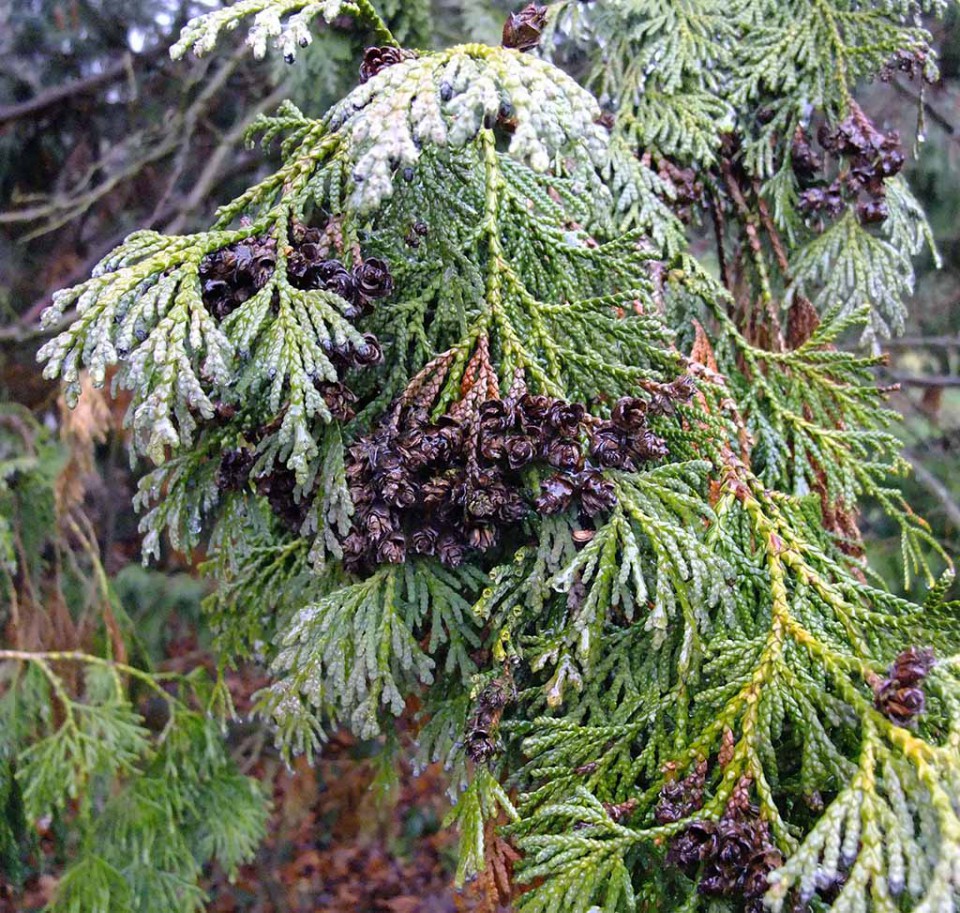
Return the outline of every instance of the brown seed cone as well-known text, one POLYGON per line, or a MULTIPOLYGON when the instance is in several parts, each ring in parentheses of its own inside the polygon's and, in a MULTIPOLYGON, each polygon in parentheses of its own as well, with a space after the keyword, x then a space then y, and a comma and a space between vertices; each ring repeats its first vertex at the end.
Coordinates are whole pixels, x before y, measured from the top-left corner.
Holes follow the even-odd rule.
POLYGON ((890 677, 896 679, 902 685, 915 685, 921 682, 932 669, 935 664, 935 654, 931 648, 921 648, 911 647, 899 654, 890 669, 890 677))
POLYGON ((365 83, 388 67, 417 57, 416 53, 409 50, 387 46, 385 47, 367 47, 360 69, 360 84, 365 83))
POLYGON ((533 2, 518 13, 509 16, 504 26, 502 36, 502 47, 516 49, 522 51, 531 50, 539 45, 542 33, 547 21, 547 8, 533 2))

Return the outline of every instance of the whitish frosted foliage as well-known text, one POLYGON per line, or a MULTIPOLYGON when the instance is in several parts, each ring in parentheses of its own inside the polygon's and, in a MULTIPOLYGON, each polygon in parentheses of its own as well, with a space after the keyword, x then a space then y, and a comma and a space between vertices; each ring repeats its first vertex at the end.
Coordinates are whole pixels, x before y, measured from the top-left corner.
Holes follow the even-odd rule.
MULTIPOLYGON (((422 762, 443 758, 460 793, 452 819, 462 831, 461 877, 487 864, 503 872, 493 825, 520 850, 521 910, 757 910, 763 894, 786 911, 795 902, 844 910, 949 910, 959 897, 957 612, 935 575, 939 549, 887 479, 902 468, 873 372, 879 361, 835 348, 851 326, 894 327, 924 229, 915 204, 899 181, 896 143, 865 122, 852 101, 853 80, 900 52, 924 51, 911 6, 626 1, 559 5, 547 34, 563 60, 599 38, 591 82, 615 117, 553 65, 515 50, 468 45, 430 54, 378 49, 370 78, 318 121, 288 105, 257 126, 266 141, 280 141, 281 168, 222 209, 212 231, 184 238, 135 235, 87 283, 58 295, 48 320, 77 305, 77 321, 43 350, 50 373, 74 382, 85 364, 98 382, 114 364, 120 384, 131 387, 138 446, 160 463, 141 488, 146 549, 156 554, 165 528, 178 548, 210 541, 218 593, 210 605, 226 657, 258 655, 276 675, 261 701, 285 750, 318 750, 330 725, 375 737, 418 696, 422 762), (902 525, 907 563, 932 589, 922 608, 869 584, 854 518, 862 497, 877 498, 902 525), (825 142, 866 174, 835 215, 797 205, 801 177, 795 128, 810 118, 826 121, 825 142), (683 251, 682 218, 712 218, 719 241, 719 283, 683 251), (744 840, 736 865, 708 839, 690 861, 691 834, 744 840), (253 281, 235 269, 239 253, 259 266, 253 281), (218 263, 234 298, 209 283, 218 263), (303 261, 321 278, 304 285, 303 261)), ((271 36, 285 14, 315 9, 281 2, 238 5, 187 30, 190 44, 249 14, 271 36)), ((515 44, 544 25, 531 9, 507 28, 515 44)))
POLYGON ((247 42, 256 57, 264 56, 269 42, 273 42, 291 60, 296 56, 296 49, 308 46, 312 39, 311 22, 318 17, 329 21, 341 14, 345 6, 354 11, 358 5, 337 0, 324 0, 320 2, 305 2, 301 0, 241 0, 231 5, 191 20, 183 30, 179 40, 170 51, 175 60, 191 50, 198 55, 209 53, 215 46, 222 31, 235 29, 244 19, 251 18, 247 42))

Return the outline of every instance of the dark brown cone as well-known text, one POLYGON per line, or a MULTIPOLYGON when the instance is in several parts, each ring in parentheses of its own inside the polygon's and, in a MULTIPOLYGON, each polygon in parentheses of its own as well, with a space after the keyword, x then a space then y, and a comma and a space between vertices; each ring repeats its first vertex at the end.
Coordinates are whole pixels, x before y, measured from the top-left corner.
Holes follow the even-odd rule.
POLYGON ((602 512, 612 509, 616 504, 617 500, 615 488, 612 482, 604 477, 598 470, 588 470, 581 474, 579 479, 581 504, 584 511, 588 516, 593 517, 602 512))
POLYGON ((687 817, 702 808, 705 779, 708 771, 708 763, 704 760, 699 762, 693 772, 683 779, 667 782, 661 790, 654 816, 658 824, 673 823, 687 817))
MULTIPOLYGON (((768 823, 758 817, 758 809, 750 802, 750 780, 742 780, 735 789, 720 822, 693 821, 670 841, 666 862, 681 869, 692 878, 701 867, 698 886, 699 894, 712 897, 739 898, 744 904, 743 909, 753 911, 769 886, 768 875, 783 863, 783 856, 771 840, 768 823)), ((658 823, 669 823, 683 818, 691 804, 702 803, 707 763, 702 762, 694 773, 678 783, 667 784, 662 792, 656 815, 658 823)))
POLYGON ((924 712, 926 700, 922 687, 923 681, 935 664, 933 649, 911 647, 899 654, 888 671, 888 677, 875 686, 875 707, 897 725, 904 726, 911 725, 919 715, 924 712))
POLYGON ((377 299, 387 297, 393 292, 394 282, 387 263, 381 259, 375 258, 368 258, 353 270, 353 277, 357 290, 368 299, 377 299))
MULTIPOLYGON (((494 399, 479 403, 464 399, 447 414, 432 422, 421 389, 415 389, 415 404, 395 403, 380 427, 350 447, 345 472, 356 512, 353 525, 349 556, 352 568, 367 568, 385 560, 396 560, 402 536, 406 553, 436 557, 447 566, 457 567, 473 553, 491 551, 506 535, 516 536, 516 524, 531 513, 524 469, 535 464, 561 470, 543 480, 534 508, 544 514, 558 513, 574 505, 575 496, 580 495, 581 521, 616 505, 616 488, 594 465, 583 473, 585 428, 593 429, 594 445, 606 435, 619 450, 619 466, 629 469, 666 453, 665 443, 644 425, 647 402, 633 398, 624 399, 614 411, 623 427, 588 416, 584 406, 547 396, 525 394, 518 386, 506 400, 494 399)), ((362 351, 330 346, 329 357, 342 367, 364 360, 362 351)), ((678 380, 672 384, 656 385, 654 395, 670 401, 690 394, 678 380)), ((584 544, 595 531, 577 530, 577 543, 584 544)), ((370 346, 380 350, 373 337, 367 337, 370 346)), ((603 446, 593 448, 602 455, 603 446)))
POLYGON ((667 855, 667 863, 679 867, 691 875, 703 860, 715 857, 717 846, 717 825, 711 821, 694 821, 678 835, 671 840, 667 855))
POLYGON ((365 83, 388 67, 407 60, 413 59, 417 56, 415 52, 390 46, 384 47, 367 47, 360 69, 360 84, 365 83))
POLYGON ((240 491, 246 487, 251 470, 256 460, 256 455, 254 451, 244 448, 224 451, 217 474, 217 485, 223 491, 240 491))
POLYGON ((813 180, 823 167, 823 162, 821 158, 813 148, 810 134, 802 127, 798 127, 795 133, 791 147, 791 167, 802 184, 813 180))
POLYGON ((545 450, 546 460, 552 467, 571 472, 578 472, 583 466, 584 459, 581 446, 578 442, 560 439, 552 442, 545 450))
POLYGON ((608 422, 602 422, 594 429, 590 447, 590 454, 602 468, 622 468, 629 459, 627 436, 623 431, 608 422))
POLYGON ((615 405, 611 413, 611 421, 617 427, 627 431, 637 431, 646 425, 648 406, 644 400, 630 397, 622 397, 615 405))
POLYGON ((276 243, 274 238, 259 236, 250 238, 208 255, 201 262, 199 269, 202 296, 205 306, 218 320, 222 320, 265 286, 273 274, 276 263, 276 243))
POLYGON ((309 499, 302 494, 297 500, 296 494, 297 484, 293 471, 277 465, 270 473, 260 476, 255 480, 258 493, 266 498, 273 512, 287 529, 298 534, 309 511, 309 499))
POLYGON ((406 554, 406 541, 404 536, 400 531, 389 535, 378 545, 376 556, 378 561, 382 563, 399 564, 405 560, 406 554))
POLYGON ((889 672, 890 676, 898 681, 902 685, 917 685, 929 674, 936 662, 933 649, 910 647, 897 656, 889 672))
POLYGON ((885 199, 868 199, 860 202, 857 207, 857 216, 862 224, 876 224, 881 223, 887 219, 889 215, 889 209, 885 199))
POLYGON ((441 538, 437 548, 437 554, 442 564, 451 568, 459 567, 462 563, 466 554, 466 549, 463 543, 459 541, 451 534, 447 534, 441 538))
POLYGON ((505 439, 503 447, 503 454, 510 468, 515 470, 524 467, 533 461, 536 456, 536 450, 531 440, 523 435, 514 435, 505 439))
POLYGON ((546 412, 546 422, 554 431, 562 437, 569 438, 575 437, 579 434, 585 413, 584 407, 577 403, 568 403, 557 399, 546 412))
POLYGON ((355 413, 352 407, 357 401, 356 395, 342 383, 323 383, 319 385, 319 390, 332 417, 339 421, 349 421, 354 418, 355 413))
POLYGON ((540 512, 548 515, 559 513, 568 508, 575 492, 575 485, 569 476, 559 474, 549 477, 541 483, 541 492, 535 502, 535 508, 540 512))
POLYGON ((504 26, 502 36, 502 47, 525 51, 533 49, 539 45, 542 33, 547 21, 547 7, 532 3, 518 13, 509 16, 504 26))
POLYGON ((358 346, 352 350, 351 360, 354 367, 361 368, 372 366, 382 363, 383 359, 383 354, 382 349, 378 340, 373 334, 367 334, 363 335, 363 342, 358 346))
POLYGON ((427 556, 432 556, 436 554, 440 536, 440 531, 437 527, 427 526, 416 530, 411 534, 410 541, 411 550, 416 554, 427 556))

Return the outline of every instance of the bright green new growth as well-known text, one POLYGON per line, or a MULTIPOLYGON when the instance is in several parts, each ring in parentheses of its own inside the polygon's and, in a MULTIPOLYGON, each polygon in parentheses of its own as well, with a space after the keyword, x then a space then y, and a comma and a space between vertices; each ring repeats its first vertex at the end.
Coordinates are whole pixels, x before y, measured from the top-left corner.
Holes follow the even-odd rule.
POLYGON ((97 557, 94 536, 87 537, 81 516, 62 509, 54 487, 67 459, 64 452, 25 409, 4 408, 0 413, 0 588, 15 640, 29 627, 25 595, 46 600, 44 621, 64 637, 71 625, 88 626, 94 613, 112 621, 95 626, 97 647, 106 640, 103 656, 74 651, 35 651, 14 647, 0 651, 0 864, 5 884, 17 890, 26 874, 24 860, 36 848, 38 823, 54 834, 62 830, 69 857, 49 913, 162 913, 203 911, 207 899, 197 882, 204 867, 215 861, 230 873, 251 857, 263 836, 268 803, 259 783, 241 774, 228 752, 220 725, 232 712, 228 691, 199 669, 187 675, 151 671, 141 656, 123 662, 114 655, 114 635, 119 632, 141 653, 129 620, 97 557), (73 555, 64 530, 84 548, 73 555))
POLYGON ((226 753, 219 727, 209 718, 166 692, 157 678, 127 665, 76 653, 31 653, 3 650, 0 659, 5 663, 19 661, 25 665, 10 682, 0 710, 4 718, 3 777, 12 776, 9 759, 16 758, 15 776, 22 786, 23 816, 30 823, 51 814, 58 818, 66 813, 68 803, 78 802, 83 844, 60 881, 52 911, 74 913, 101 910, 153 913, 204 909, 205 895, 196 883, 204 864, 215 859, 230 872, 251 856, 264 833, 267 805, 257 782, 240 774, 226 753), (153 689, 168 706, 168 719, 159 733, 151 735, 129 697, 123 677, 129 675, 153 689), (80 665, 84 674, 84 701, 71 699, 53 664, 80 665), (13 722, 14 715, 35 720, 37 727, 21 732, 13 722), (64 715, 59 726, 48 717, 51 705, 64 715))
MULTIPOLYGON (((349 725, 366 738, 391 729, 411 693, 423 703, 419 761, 445 760, 457 800, 451 819, 462 831, 461 877, 484 867, 486 822, 506 813, 504 833, 521 850, 519 910, 744 910, 742 898, 708 898, 677 867, 662 864, 667 844, 691 822, 655 823, 662 787, 708 761, 704 805, 690 817, 716 820, 745 783, 787 862, 772 872, 767 900, 774 910, 830 906, 820 888, 842 875, 832 910, 950 912, 960 900, 960 663, 956 609, 927 563, 937 546, 887 479, 904 468, 872 371, 879 361, 834 347, 851 326, 882 333, 899 325, 925 223, 903 183, 886 181, 890 217, 877 229, 846 215, 816 235, 798 214, 789 150, 794 131, 816 111, 832 123, 849 113, 855 78, 874 73, 897 50, 930 53, 913 4, 621 1, 596 6, 564 2, 551 15, 559 52, 600 37, 604 50, 588 82, 619 114, 612 135, 598 124, 599 104, 569 77, 537 57, 473 44, 421 55, 384 69, 317 121, 288 106, 258 126, 266 141, 281 138, 282 168, 223 209, 212 231, 184 237, 135 234, 82 285, 58 295, 47 319, 56 322, 75 305, 77 320, 41 353, 75 397, 83 366, 99 384, 115 364, 117 383, 131 390, 135 447, 158 464, 140 488, 146 554, 158 553, 163 530, 181 550, 208 541, 218 591, 209 606, 226 660, 261 655, 277 677, 261 698, 284 750, 317 750, 330 726, 349 725), (587 532, 574 511, 522 521, 524 544, 495 562, 475 559, 452 571, 425 557, 380 567, 362 579, 342 570, 340 545, 354 514, 345 476, 345 446, 373 427, 408 386, 438 376, 433 415, 441 415, 475 381, 481 363, 489 390, 510 390, 520 377, 530 391, 585 403, 604 416, 619 396, 651 393, 685 373, 697 381, 695 398, 651 424, 670 446, 667 460, 636 472, 608 471, 618 503, 587 532), (285 267, 291 223, 313 220, 336 226, 345 257, 377 255, 389 262, 397 291, 356 327, 335 294, 293 288, 285 267), (740 298, 684 254, 680 223, 669 211, 672 187, 652 168, 650 154, 695 163, 712 198, 729 200, 732 226, 719 225, 720 240, 742 240, 740 298), (245 238, 275 238, 278 266, 264 288, 218 324, 204 305, 199 273, 203 257, 245 238), (869 583, 850 520, 861 498, 874 498, 901 523, 907 567, 931 585, 922 607, 869 583), (220 492, 216 476, 222 452, 255 443, 258 474, 289 468, 310 509, 297 535, 284 530, 255 491, 220 492), (349 378, 364 407, 353 423, 334 422, 315 384, 338 377, 324 349, 371 331, 384 343, 385 364, 349 378), (874 701, 878 681, 903 649, 932 646, 939 661, 925 681, 926 711, 912 727, 896 724, 874 701), (517 685, 489 765, 468 761, 462 741, 483 689, 506 678, 517 685), (812 306, 806 335, 788 346, 779 324, 812 306), (415 221, 429 228, 416 248, 407 241, 415 221), (732 130, 739 152, 722 146, 732 130)), ((381 31, 367 4, 248 0, 189 27, 179 48, 212 49, 218 29, 255 14, 250 41, 259 52, 273 36, 289 52, 313 15, 355 12, 381 31)))

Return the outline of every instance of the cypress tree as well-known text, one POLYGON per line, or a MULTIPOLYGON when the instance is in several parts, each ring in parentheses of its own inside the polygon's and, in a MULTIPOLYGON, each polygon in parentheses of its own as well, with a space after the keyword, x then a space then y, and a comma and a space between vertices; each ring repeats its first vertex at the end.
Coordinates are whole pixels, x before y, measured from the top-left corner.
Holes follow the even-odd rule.
POLYGON ((358 86, 319 120, 288 103, 254 130, 281 151, 281 167, 221 209, 209 231, 173 237, 139 231, 107 257, 87 282, 57 294, 46 322, 74 319, 40 354, 75 402, 83 376, 130 391, 132 452, 154 463, 138 492, 146 557, 159 555, 164 534, 179 551, 205 546, 216 593, 207 604, 224 664, 259 658, 273 674, 258 703, 284 752, 317 752, 333 726, 400 748, 392 733, 398 715, 417 714, 417 762, 445 761, 460 841, 460 878, 483 872, 524 911, 805 909, 951 911, 960 895, 960 664, 947 558, 890 480, 905 470, 879 378, 880 339, 901 327, 915 256, 931 237, 903 177, 901 139, 870 120, 853 97, 859 80, 899 71, 931 80, 936 59, 918 17, 944 9, 938 2, 634 0, 530 6, 507 19, 501 48, 469 43, 433 52, 401 48, 368 0, 244 0, 188 24, 173 53, 213 51, 220 31, 248 24, 250 47, 295 58, 315 19, 354 15, 370 29, 358 86), (927 588, 921 603, 894 596, 867 566, 856 520, 862 501, 876 502, 901 525, 905 573, 927 588), (712 264, 690 252, 688 225, 701 225, 717 251, 712 264))

